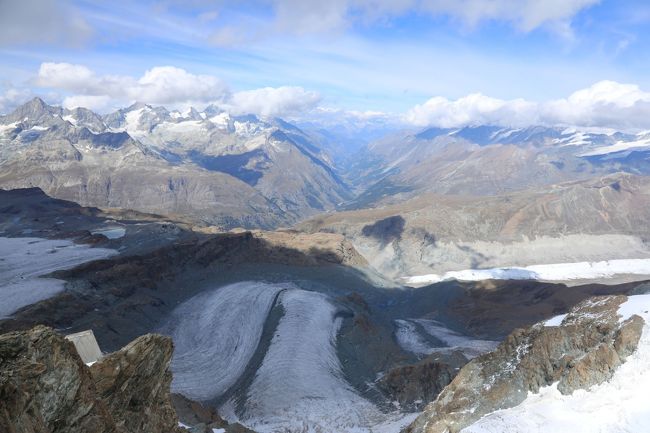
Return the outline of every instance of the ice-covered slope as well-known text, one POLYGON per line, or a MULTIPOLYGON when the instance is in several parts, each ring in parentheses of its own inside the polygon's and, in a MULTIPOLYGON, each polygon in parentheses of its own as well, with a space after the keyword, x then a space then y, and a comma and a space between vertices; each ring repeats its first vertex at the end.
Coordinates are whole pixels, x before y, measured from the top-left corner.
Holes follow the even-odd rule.
POLYGON ((285 312, 279 324, 268 351, 247 394, 246 407, 243 419, 253 429, 260 432, 291 431, 349 431, 354 428, 368 427, 379 421, 380 413, 372 404, 359 396, 343 378, 335 347, 337 334, 342 319, 336 317, 337 309, 323 294, 298 290, 290 290, 281 294, 280 302, 285 312))
POLYGON ((162 331, 171 335, 175 342, 176 348, 171 367, 174 374, 173 390, 192 398, 213 403, 221 402, 220 412, 231 421, 238 420, 260 433, 275 432, 339 432, 362 433, 395 431, 413 419, 413 415, 398 413, 384 413, 373 403, 365 398, 345 380, 337 352, 337 339, 342 320, 342 309, 325 294, 300 289, 291 284, 271 284, 250 281, 230 285, 196 296, 177 307, 162 331), (281 317, 274 317, 276 310, 281 317))
POLYGON ((242 374, 258 346, 264 325, 278 293, 287 287, 280 285, 272 285, 256 282, 241 282, 197 295, 176 308, 162 331, 170 334, 175 342, 175 351, 171 367, 174 373, 172 389, 181 392, 189 398, 205 401, 220 396, 228 390, 242 374))
POLYGON ((57 270, 67 269, 86 262, 108 257, 117 253, 117 251, 103 248, 91 248, 86 245, 80 245, 67 240, 49 240, 37 238, 12 238, 0 237, 0 319, 8 316, 20 308, 50 297, 63 290, 65 282, 54 278, 38 278, 57 270))
POLYGON ((410 319, 408 320, 400 319, 395 321, 396 328, 395 333, 395 337, 401 347, 405 350, 420 356, 428 355, 434 353, 449 353, 457 350, 461 352, 469 359, 492 350, 498 345, 498 341, 482 340, 473 338, 463 335, 448 328, 435 320, 427 319, 410 319))
POLYGON ((587 433, 640 433, 650 431, 650 407, 647 402, 647 395, 650 384, 650 295, 631 296, 618 310, 623 320, 634 314, 644 317, 645 323, 637 351, 620 367, 609 381, 593 387, 588 390, 578 390, 570 395, 563 395, 557 389, 557 384, 542 388, 538 394, 530 394, 526 400, 516 407, 491 413, 461 432, 466 433, 535 433, 558 432, 587 433))

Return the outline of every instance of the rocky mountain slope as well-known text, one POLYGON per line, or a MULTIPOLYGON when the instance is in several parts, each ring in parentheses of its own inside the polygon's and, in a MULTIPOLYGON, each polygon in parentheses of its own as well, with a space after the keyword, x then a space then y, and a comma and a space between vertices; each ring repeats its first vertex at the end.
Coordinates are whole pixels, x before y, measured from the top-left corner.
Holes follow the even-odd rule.
POLYGON ((646 210, 650 202, 650 182, 648 177, 626 174, 615 174, 588 180, 568 182, 548 187, 493 196, 424 195, 401 203, 377 208, 336 213, 315 218, 298 226, 308 232, 330 232, 343 234, 381 273, 398 278, 411 275, 436 274, 467 269, 639 258, 647 258, 650 253, 647 246, 649 221, 646 210))
POLYGON ((635 174, 647 175, 649 171, 650 139, 646 132, 636 135, 610 131, 590 132, 537 126, 521 129, 516 129, 493 126, 474 126, 457 129, 428 128, 417 133, 391 134, 368 145, 360 161, 366 162, 358 168, 364 175, 358 177, 357 182, 367 184, 364 193, 347 205, 351 208, 366 207, 386 203, 393 203, 428 193, 460 195, 495 195, 576 180, 584 180, 620 171, 635 174))
POLYGON ((310 214, 330 209, 346 197, 346 188, 334 173, 324 153, 314 146, 303 132, 286 122, 267 123, 253 117, 233 119, 222 113, 210 117, 205 113, 190 112, 187 117, 166 110, 138 104, 103 118, 85 109, 68 110, 49 106, 37 98, 0 118, 0 188, 39 187, 54 197, 72 200, 85 205, 122 208, 154 213, 179 214, 196 221, 228 227, 274 227, 288 224, 310 214))
MULTIPOLYGON (((526 399, 529 393, 538 393, 541 388, 553 385, 561 394, 570 395, 576 390, 587 389, 610 379, 631 354, 636 351, 641 337, 648 327, 641 315, 647 316, 647 300, 638 304, 635 299, 619 296, 588 299, 571 310, 568 314, 533 326, 527 329, 518 329, 505 339, 494 352, 478 357, 465 366, 454 379, 405 432, 456 433, 469 426, 488 413, 518 405, 526 399)), ((547 413, 549 424, 563 421, 554 419, 555 413, 547 413)))

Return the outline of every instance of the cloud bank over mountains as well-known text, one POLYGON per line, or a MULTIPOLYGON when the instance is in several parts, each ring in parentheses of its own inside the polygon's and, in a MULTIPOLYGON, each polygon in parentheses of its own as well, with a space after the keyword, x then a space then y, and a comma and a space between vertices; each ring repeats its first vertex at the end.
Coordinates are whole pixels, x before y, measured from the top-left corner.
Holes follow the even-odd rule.
POLYGON ((140 76, 118 75, 100 75, 84 65, 46 62, 41 64, 35 76, 27 82, 39 91, 26 88, 10 88, 0 95, 0 111, 7 112, 34 94, 38 94, 67 108, 83 107, 102 112, 126 106, 136 101, 176 108, 202 107, 214 104, 233 114, 253 114, 264 117, 285 117, 316 121, 322 116, 324 123, 354 119, 355 123, 385 118, 390 124, 417 127, 432 126, 450 128, 471 125, 499 125, 513 127, 523 127, 533 125, 605 128, 621 130, 637 130, 650 129, 650 93, 633 84, 624 84, 613 81, 600 81, 587 88, 576 91, 564 98, 545 101, 531 101, 523 99, 504 100, 479 93, 475 93, 455 99, 436 96, 401 113, 364 112, 350 111, 334 106, 318 92, 295 86, 266 87, 235 92, 220 77, 192 73, 180 68, 171 66, 156 66, 146 71, 140 76))
POLYGON ((307 91, 300 87, 285 86, 276 88, 269 87, 237 92, 232 92, 226 83, 217 77, 210 75, 198 75, 173 66, 157 66, 148 70, 140 77, 121 75, 99 75, 85 66, 66 63, 42 63, 32 83, 38 87, 68 93, 60 103, 67 108, 83 107, 102 112, 124 106, 136 101, 178 108, 201 107, 210 104, 215 104, 235 114, 254 114, 267 117, 272 116, 288 116, 314 108, 321 99, 317 92, 307 91))
POLYGON ((601 81, 585 89, 581 89, 562 99, 539 102, 527 101, 523 99, 503 100, 476 93, 454 100, 441 97, 434 97, 425 102, 410 109, 404 116, 407 122, 415 125, 424 126, 454 127, 481 124, 512 126, 516 127, 531 125, 597 127, 627 130, 650 128, 650 92, 645 92, 636 85, 619 83, 612 81, 601 81))

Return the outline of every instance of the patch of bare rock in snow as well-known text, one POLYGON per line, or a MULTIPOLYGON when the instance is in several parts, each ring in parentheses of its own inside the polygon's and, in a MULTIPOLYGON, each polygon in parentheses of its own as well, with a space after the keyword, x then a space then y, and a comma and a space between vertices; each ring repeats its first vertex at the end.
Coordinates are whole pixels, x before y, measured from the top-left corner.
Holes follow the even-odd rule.
POLYGON ((614 433, 650 431, 650 411, 645 396, 650 386, 650 294, 627 297, 620 295, 590 298, 577 305, 568 314, 555 317, 527 328, 513 331, 496 350, 473 360, 463 368, 452 382, 408 429, 408 433, 444 433, 453 432, 474 433, 593 432, 614 433))

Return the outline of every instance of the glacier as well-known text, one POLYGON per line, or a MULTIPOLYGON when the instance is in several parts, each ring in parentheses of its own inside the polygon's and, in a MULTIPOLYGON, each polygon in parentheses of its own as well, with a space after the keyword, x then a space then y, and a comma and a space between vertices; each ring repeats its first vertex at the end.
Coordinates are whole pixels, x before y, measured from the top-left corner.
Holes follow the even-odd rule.
POLYGON ((83 263, 108 257, 117 254, 116 250, 103 248, 93 248, 87 245, 76 244, 69 240, 51 240, 33 237, 15 238, 0 237, 0 295, 2 299, 0 306, 0 318, 6 317, 23 307, 53 296, 63 290, 65 286, 65 281, 52 278, 42 278, 42 276, 58 270, 68 269, 83 263))
POLYGON ((247 281, 233 284, 202 293, 189 299, 175 309, 168 321, 160 331, 171 336, 175 344, 175 350, 171 365, 173 373, 172 390, 183 394, 192 399, 203 401, 219 397, 227 391, 241 376, 259 344, 265 322, 279 292, 293 286, 287 285, 277 285, 260 282, 247 281))
POLYGON ((436 283, 453 279, 461 281, 478 281, 491 279, 502 280, 526 280, 559 281, 599 279, 605 279, 612 278, 618 275, 637 275, 646 276, 650 275, 650 259, 645 258, 641 259, 624 259, 588 262, 563 263, 534 265, 523 267, 505 267, 485 269, 472 269, 457 271, 449 271, 442 275, 432 274, 413 276, 404 278, 405 284, 415 284, 419 285, 436 283))

